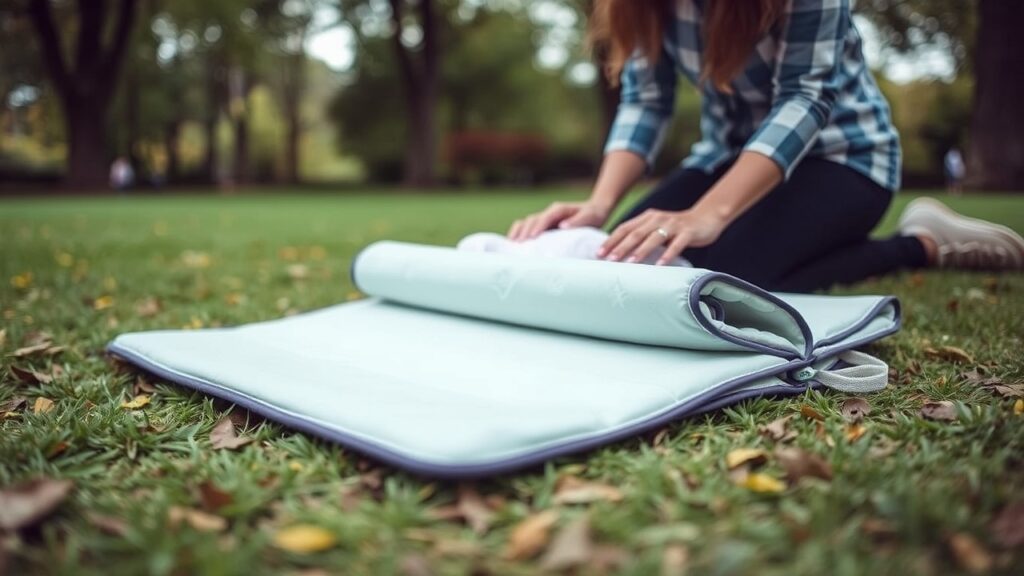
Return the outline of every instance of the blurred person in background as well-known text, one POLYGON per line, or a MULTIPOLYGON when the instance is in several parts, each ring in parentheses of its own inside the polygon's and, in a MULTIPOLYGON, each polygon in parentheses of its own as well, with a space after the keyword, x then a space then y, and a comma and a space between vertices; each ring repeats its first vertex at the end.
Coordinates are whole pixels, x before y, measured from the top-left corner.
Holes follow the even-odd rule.
POLYGON ((947 181, 947 189, 950 194, 955 195, 961 194, 963 190, 963 180, 965 176, 965 164, 961 153, 958 148, 954 147, 948 150, 944 157, 944 169, 947 181))
POLYGON ((933 199, 912 201, 901 216, 899 233, 884 239, 869 238, 900 186, 901 148, 887 103, 865 63, 861 38, 852 20, 850 0, 596 0, 591 22, 591 39, 607 56, 607 77, 621 86, 621 103, 607 140, 604 160, 590 198, 583 202, 560 202, 515 222, 507 234, 511 241, 528 242, 550 228, 603 227, 624 196, 649 170, 667 134, 674 106, 678 73, 684 75, 702 92, 701 137, 681 166, 621 218, 595 256, 611 261, 642 262, 658 249, 658 265, 682 256, 697 266, 729 273, 771 290, 807 292, 907 269, 935 266, 954 268, 1024 269, 1024 238, 1005 227, 959 215, 933 199))
POLYGON ((115 190, 123 192, 128 190, 134 184, 135 174, 130 162, 122 156, 115 159, 111 166, 109 178, 111 187, 115 190))

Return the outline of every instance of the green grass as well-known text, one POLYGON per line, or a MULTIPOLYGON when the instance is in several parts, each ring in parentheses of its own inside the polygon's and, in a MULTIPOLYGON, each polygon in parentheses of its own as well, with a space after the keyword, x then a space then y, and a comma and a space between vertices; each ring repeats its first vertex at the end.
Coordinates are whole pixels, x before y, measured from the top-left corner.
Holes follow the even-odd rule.
MULTIPOLYGON (((379 487, 367 475, 375 466, 348 451, 251 416, 245 432, 259 440, 236 452, 211 450, 207 434, 230 405, 147 376, 158 388, 151 405, 136 411, 121 409, 139 373, 116 366, 103 354, 103 346, 120 332, 145 329, 232 325, 343 302, 353 291, 346 270, 359 247, 382 238, 449 244, 470 231, 504 229, 513 218, 558 198, 579 196, 582 191, 549 190, 530 193, 313 196, 289 195, 13 200, 0 201, 0 311, 7 342, 0 345, 0 403, 21 394, 29 406, 0 421, 0 487, 39 475, 72 479, 76 489, 56 513, 36 528, 0 536, 0 551, 11 574, 278 574, 320 567, 329 573, 372 574, 403 572, 403 558, 420 557, 437 573, 524 574, 538 571, 537 560, 509 561, 501 556, 513 525, 531 511, 549 508, 557 477, 568 473, 618 486, 626 495, 621 502, 562 507, 560 525, 588 513, 596 546, 615 552, 621 574, 659 574, 666 551, 686 547, 691 574, 921 574, 962 572, 964 566, 949 544, 954 535, 971 535, 999 573, 1020 573, 1024 552, 1001 549, 990 522, 1006 504, 1024 499, 1024 416, 1014 416, 1012 400, 965 382, 958 374, 979 365, 1010 384, 1024 380, 1024 276, 938 272, 890 277, 841 290, 846 293, 895 293, 905 305, 905 329, 871 348, 896 371, 888 390, 872 396, 866 436, 850 443, 838 408, 845 395, 825 392, 791 399, 754 401, 670 426, 658 448, 653 434, 521 474, 482 482, 476 488, 495 502, 491 529, 480 536, 458 521, 433 519, 431 511, 454 502, 458 488, 383 468, 379 487), (835 468, 832 481, 805 481, 774 495, 755 494, 730 482, 723 459, 736 447, 775 447, 757 427, 794 412, 792 444, 821 455, 835 468), (167 523, 170 506, 198 507, 200 485, 209 480, 234 497, 220 512, 230 523, 217 535, 167 523), (296 521, 322 526, 337 536, 337 546, 315 555, 294 555, 271 546, 275 531, 296 521), (10 354, 36 331, 45 331, 68 350, 52 357, 13 358, 10 354), (918 411, 926 399, 958 401, 961 419, 950 423, 923 420, 918 411), (65 371, 49 384, 25 384, 10 367, 48 371, 56 363, 65 371), (925 353, 926 347, 960 346, 976 360, 960 366, 925 353), (123 535, 101 530, 90 514, 123 520, 123 535), (140 318, 136 306, 151 296, 160 300, 160 312, 140 318), (53 411, 34 415, 30 407, 37 396, 56 401, 53 411), (822 425, 799 416, 801 405, 813 406, 826 417, 822 425), (307 280, 292 279, 287 268, 300 262, 309 268, 307 280)), ((959 210, 1024 230, 1024 196, 948 199, 959 210)), ((779 477, 778 463, 770 459, 764 472, 779 477)), ((890 230, 904 194, 883 227, 890 230)))

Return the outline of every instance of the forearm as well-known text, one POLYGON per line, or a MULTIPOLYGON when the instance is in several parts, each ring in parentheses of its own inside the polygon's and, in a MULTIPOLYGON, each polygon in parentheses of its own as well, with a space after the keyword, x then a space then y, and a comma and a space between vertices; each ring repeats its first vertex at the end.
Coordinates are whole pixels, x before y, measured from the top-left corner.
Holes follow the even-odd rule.
POLYGON ((603 160, 597 181, 589 201, 610 214, 633 185, 645 174, 647 166, 645 159, 635 153, 623 150, 617 150, 608 153, 603 160))
POLYGON ((782 181, 783 174, 777 163, 762 154, 748 151, 742 153, 734 164, 718 181, 693 207, 693 212, 718 221, 725 228, 766 195, 782 181))

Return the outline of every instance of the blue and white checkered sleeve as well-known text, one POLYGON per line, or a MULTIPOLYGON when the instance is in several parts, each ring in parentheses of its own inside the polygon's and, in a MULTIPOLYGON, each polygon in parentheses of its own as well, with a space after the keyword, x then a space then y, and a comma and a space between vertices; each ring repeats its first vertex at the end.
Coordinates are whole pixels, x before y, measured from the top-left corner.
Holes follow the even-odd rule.
POLYGON ((604 153, 619 150, 632 151, 645 159, 648 167, 652 166, 662 144, 673 113, 677 78, 675 66, 668 54, 663 50, 653 67, 646 58, 636 55, 627 60, 621 75, 621 99, 615 119, 610 129, 604 153))
POLYGON ((850 27, 850 0, 788 0, 781 23, 782 29, 774 73, 773 105, 768 115, 747 143, 744 149, 765 155, 777 163, 787 179, 800 161, 813 145, 821 129, 826 126, 838 94, 844 42, 850 27))

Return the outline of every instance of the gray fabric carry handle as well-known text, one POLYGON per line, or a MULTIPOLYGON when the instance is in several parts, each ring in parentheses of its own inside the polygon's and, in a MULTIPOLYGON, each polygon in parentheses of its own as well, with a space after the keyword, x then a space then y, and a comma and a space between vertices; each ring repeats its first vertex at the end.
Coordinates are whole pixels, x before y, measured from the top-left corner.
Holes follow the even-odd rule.
POLYGON ((848 393, 865 393, 883 390, 887 386, 889 367, 885 362, 871 355, 853 350, 849 350, 839 354, 836 358, 850 365, 843 368, 817 370, 810 367, 806 367, 794 373, 793 378, 799 382, 809 381, 813 380, 829 388, 848 393))

